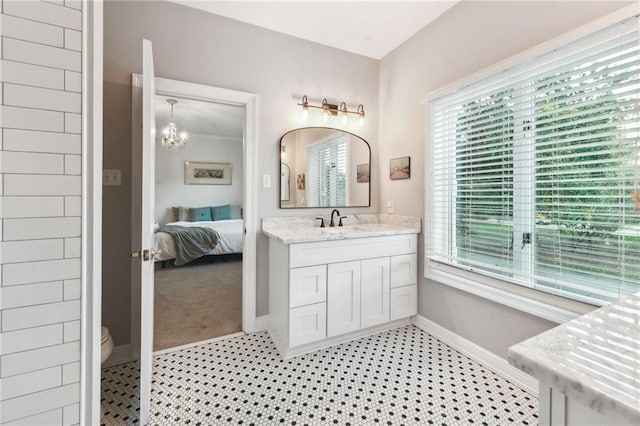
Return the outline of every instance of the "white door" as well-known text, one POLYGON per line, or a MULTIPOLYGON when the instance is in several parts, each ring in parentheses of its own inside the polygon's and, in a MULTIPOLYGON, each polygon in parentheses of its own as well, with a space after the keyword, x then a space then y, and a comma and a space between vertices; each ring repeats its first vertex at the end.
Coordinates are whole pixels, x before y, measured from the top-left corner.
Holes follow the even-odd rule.
POLYGON ((388 256, 381 258, 367 259, 361 261, 361 327, 363 328, 381 324, 389 321, 389 317, 390 265, 390 260, 388 256))
POLYGON ((132 255, 135 261, 141 262, 140 275, 140 346, 140 424, 145 426, 149 422, 151 387, 153 340, 153 313, 154 279, 153 222, 155 158, 155 113, 154 109, 155 81, 151 41, 143 40, 142 128, 141 171, 142 178, 140 216, 139 220, 141 233, 140 237, 141 245, 132 255))
POLYGON ((360 261, 347 262, 328 264, 327 281, 327 337, 331 337, 360 329, 360 291, 361 287, 360 270, 360 261))

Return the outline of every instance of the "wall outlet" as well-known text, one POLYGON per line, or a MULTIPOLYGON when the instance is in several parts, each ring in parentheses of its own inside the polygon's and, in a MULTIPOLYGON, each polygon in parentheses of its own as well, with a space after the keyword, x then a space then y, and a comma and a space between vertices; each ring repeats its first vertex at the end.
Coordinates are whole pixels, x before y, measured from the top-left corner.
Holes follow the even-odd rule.
POLYGON ((387 213, 392 214, 390 213, 394 213, 394 202, 392 201, 388 201, 387 204, 387 213))
POLYGON ((267 174, 263 174, 262 176, 262 180, 263 188, 270 188, 271 186, 271 175, 267 174))
POLYGON ((103 186, 122 186, 121 179, 121 170, 117 169, 103 169, 103 186))

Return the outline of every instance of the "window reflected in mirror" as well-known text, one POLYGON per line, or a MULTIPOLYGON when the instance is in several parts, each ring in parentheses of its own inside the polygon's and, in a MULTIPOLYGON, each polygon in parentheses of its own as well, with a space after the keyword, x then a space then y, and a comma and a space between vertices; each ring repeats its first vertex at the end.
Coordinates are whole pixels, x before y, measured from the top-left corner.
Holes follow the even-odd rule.
POLYGON ((363 139, 351 133, 331 128, 316 127, 296 129, 288 132, 280 139, 281 167, 280 194, 280 208, 355 207, 370 207, 370 185, 369 166, 371 157, 369 144, 363 139), (367 178, 363 180, 363 171, 366 165, 367 178), (295 176, 295 183, 290 177, 295 176))
POLYGON ((280 195, 281 193, 280 201, 290 201, 291 186, 290 171, 289 166, 285 163, 281 163, 281 175, 280 186, 281 190, 280 195))

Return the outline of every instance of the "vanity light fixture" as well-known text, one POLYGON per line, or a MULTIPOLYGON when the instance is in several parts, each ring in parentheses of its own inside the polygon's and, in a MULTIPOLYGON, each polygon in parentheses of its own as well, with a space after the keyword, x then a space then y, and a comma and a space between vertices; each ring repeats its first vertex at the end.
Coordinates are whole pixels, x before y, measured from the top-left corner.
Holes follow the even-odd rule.
POLYGON ((166 99, 167 103, 169 103, 171 107, 171 111, 170 120, 167 126, 164 130, 164 135, 161 141, 162 147, 166 149, 177 149, 181 148, 185 145, 187 140, 186 135, 184 132, 178 137, 177 127, 173 119, 173 106, 179 102, 174 99, 166 99))
POLYGON ((304 95, 301 102, 297 105, 302 107, 302 119, 303 121, 307 119, 309 115, 309 108, 322 109, 322 121, 326 123, 332 117, 340 115, 341 121, 343 125, 347 125, 349 113, 358 115, 358 124, 363 127, 365 116, 365 112, 362 104, 358 105, 356 111, 349 111, 345 102, 342 102, 338 105, 328 103, 326 98, 323 99, 321 105, 319 106, 309 104, 307 96, 304 95))

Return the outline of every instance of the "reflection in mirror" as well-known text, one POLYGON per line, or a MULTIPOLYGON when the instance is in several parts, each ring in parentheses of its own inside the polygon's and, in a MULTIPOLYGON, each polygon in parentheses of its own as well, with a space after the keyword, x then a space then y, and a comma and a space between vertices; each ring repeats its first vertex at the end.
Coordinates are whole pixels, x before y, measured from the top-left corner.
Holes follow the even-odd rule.
POLYGON ((280 141, 281 165, 280 208, 348 207, 370 207, 370 184, 368 172, 366 180, 362 178, 362 172, 365 168, 369 172, 371 154, 369 144, 363 139, 351 133, 336 129, 320 127, 293 129, 283 135, 280 141), (285 183, 283 176, 285 165, 289 177, 285 183), (295 176, 295 187, 293 183, 292 176, 295 176), (357 176, 360 169, 360 178, 357 176))
POLYGON ((281 193, 280 201, 290 201, 290 195, 291 191, 290 184, 291 186, 290 175, 290 170, 289 166, 285 163, 281 163, 281 179, 280 183, 281 193))

